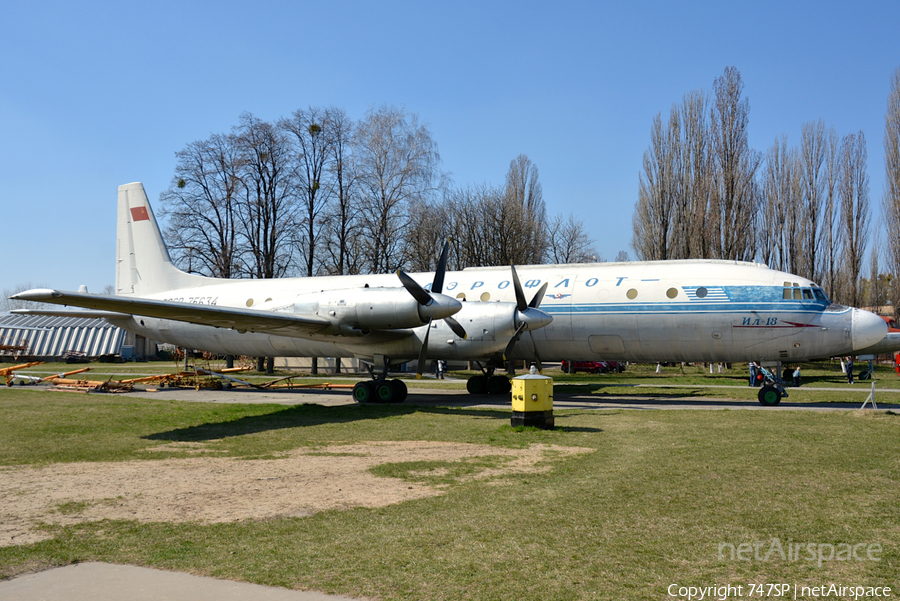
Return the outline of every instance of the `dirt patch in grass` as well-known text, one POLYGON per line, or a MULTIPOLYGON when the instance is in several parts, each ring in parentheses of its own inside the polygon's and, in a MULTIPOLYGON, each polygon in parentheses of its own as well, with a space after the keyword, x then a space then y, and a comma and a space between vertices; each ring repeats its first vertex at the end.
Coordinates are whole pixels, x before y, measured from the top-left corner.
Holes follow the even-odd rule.
POLYGON ((382 506, 439 494, 447 489, 394 477, 377 477, 369 469, 385 463, 428 461, 466 461, 485 456, 508 458, 502 465, 467 474, 465 478, 488 478, 514 473, 531 473, 549 468, 549 461, 591 450, 550 445, 533 445, 526 449, 507 449, 483 445, 437 442, 374 442, 295 451, 273 459, 250 459, 210 457, 139 461, 55 464, 44 467, 0 467, 0 546, 26 544, 53 537, 40 527, 41 523, 63 525, 107 519, 120 519, 150 522, 190 522, 209 523, 291 516, 306 516, 323 510, 382 506))

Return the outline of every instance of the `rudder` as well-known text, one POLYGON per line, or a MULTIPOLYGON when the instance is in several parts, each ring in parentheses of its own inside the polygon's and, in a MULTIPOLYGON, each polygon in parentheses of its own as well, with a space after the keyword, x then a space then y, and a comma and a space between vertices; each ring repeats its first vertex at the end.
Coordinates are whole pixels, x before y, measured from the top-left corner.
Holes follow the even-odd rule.
POLYGON ((192 287, 212 283, 209 278, 188 274, 175 267, 169 255, 142 183, 136 182, 118 186, 117 236, 116 245, 116 295, 142 295, 174 289, 192 287))

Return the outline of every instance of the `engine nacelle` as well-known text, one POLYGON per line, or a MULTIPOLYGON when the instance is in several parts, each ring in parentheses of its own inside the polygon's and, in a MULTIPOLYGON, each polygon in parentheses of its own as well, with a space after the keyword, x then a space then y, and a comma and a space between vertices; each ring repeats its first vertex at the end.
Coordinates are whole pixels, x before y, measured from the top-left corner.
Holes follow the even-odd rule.
POLYGON ((371 330, 415 328, 427 323, 427 316, 423 319, 418 302, 403 288, 359 288, 355 289, 330 290, 319 293, 302 295, 295 298, 294 313, 301 315, 314 315, 327 320, 343 335, 361 335, 371 330))

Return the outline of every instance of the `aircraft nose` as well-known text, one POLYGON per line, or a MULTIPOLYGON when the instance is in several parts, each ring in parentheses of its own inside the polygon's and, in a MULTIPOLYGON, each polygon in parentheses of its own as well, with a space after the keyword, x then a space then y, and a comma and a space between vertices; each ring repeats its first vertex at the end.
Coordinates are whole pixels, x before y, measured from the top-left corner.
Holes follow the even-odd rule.
POLYGON ((868 311, 854 308, 852 312, 852 328, 851 333, 853 350, 857 350, 869 347, 879 342, 884 338, 888 331, 886 322, 880 317, 868 311))

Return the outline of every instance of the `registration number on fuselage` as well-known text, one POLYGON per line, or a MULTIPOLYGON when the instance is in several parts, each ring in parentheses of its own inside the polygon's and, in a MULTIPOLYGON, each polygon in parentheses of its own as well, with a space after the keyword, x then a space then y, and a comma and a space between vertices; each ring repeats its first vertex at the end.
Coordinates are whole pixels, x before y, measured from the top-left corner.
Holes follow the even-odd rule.
POLYGON ((187 297, 171 298, 163 299, 166 301, 178 302, 203 305, 217 305, 218 297, 206 296, 201 297, 187 297))

